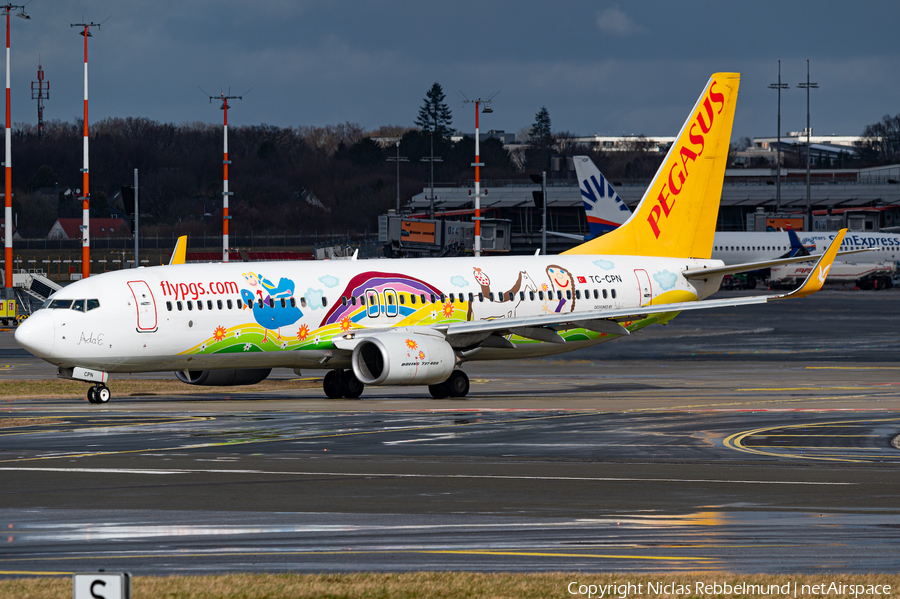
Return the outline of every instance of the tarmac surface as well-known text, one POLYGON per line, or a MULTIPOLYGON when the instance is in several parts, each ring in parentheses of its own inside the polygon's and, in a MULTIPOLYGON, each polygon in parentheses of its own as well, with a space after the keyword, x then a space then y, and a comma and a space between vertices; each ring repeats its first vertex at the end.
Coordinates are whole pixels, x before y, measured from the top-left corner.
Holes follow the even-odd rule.
MULTIPOLYGON (((561 570, 604 571, 897 572, 900 561, 900 290, 881 292, 823 292, 807 300, 678 316, 672 324, 587 350, 544 360, 467 364, 473 390, 465 400, 431 400, 423 388, 369 388, 359 401, 328 401, 319 390, 256 392, 250 387, 180 396, 115 397, 107 407, 77 399, 0 399, 0 418, 29 418, 29 425, 0 430, 0 576, 63 574, 101 569, 144 575, 248 571, 561 570)), ((16 348, 9 333, 0 332, 0 378, 54 377, 55 369, 16 348)), ((277 378, 298 378, 287 370, 272 373, 277 378)))

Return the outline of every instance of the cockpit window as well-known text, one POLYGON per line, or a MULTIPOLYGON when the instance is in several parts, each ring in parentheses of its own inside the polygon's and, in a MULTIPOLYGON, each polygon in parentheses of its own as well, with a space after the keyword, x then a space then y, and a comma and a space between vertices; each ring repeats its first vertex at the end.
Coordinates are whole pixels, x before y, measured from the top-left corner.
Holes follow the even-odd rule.
POLYGON ((89 311, 96 309, 100 307, 100 303, 99 300, 95 299, 89 299, 87 300, 86 301, 86 310, 89 311))
POLYGON ((57 299, 51 301, 48 307, 51 309, 68 309, 71 307, 73 300, 67 299, 57 299))
POLYGON ((81 299, 79 300, 75 300, 72 305, 72 309, 78 311, 84 312, 85 310, 85 300, 81 299))

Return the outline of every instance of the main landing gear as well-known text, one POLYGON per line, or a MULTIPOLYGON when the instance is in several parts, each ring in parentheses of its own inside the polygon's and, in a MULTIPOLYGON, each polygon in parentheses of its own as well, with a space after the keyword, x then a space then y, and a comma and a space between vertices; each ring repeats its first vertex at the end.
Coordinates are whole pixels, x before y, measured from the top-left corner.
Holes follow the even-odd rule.
POLYGON ((323 389, 325 393, 329 398, 334 399, 344 398, 351 399, 356 399, 360 397, 365 387, 363 383, 358 380, 352 371, 340 370, 331 370, 325 376, 323 382, 323 389))
POLYGON ((103 384, 93 385, 88 389, 87 396, 88 401, 93 404, 106 404, 110 401, 111 395, 109 388, 103 384))
POLYGON ((470 387, 469 379, 465 372, 457 369, 453 371, 448 379, 442 383, 427 386, 433 398, 438 399, 444 399, 450 397, 464 397, 468 394, 470 387))

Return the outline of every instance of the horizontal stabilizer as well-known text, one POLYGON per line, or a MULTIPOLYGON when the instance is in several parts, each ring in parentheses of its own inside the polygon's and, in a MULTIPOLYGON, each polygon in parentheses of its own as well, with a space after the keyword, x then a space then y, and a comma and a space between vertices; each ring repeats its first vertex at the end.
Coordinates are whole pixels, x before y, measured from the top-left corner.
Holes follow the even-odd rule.
MULTIPOLYGON (((782 265, 805 262, 811 262, 821 257, 823 255, 807 255, 757 262, 729 265, 721 267, 705 268, 687 270, 682 273, 686 279, 705 279, 711 277, 735 274, 769 268, 782 265)), ((863 249, 838 252, 836 255, 837 258, 844 256, 873 251, 875 249, 863 249)))

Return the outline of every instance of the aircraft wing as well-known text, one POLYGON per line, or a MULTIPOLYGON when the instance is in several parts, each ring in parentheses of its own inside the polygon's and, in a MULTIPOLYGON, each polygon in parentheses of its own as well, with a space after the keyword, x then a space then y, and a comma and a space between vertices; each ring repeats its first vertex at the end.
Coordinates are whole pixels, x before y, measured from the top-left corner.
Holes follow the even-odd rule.
MULTIPOLYGON (((495 336, 495 342, 503 344, 502 335, 511 334, 542 341, 564 343, 555 331, 566 329, 581 328, 618 335, 631 334, 618 322, 648 318, 655 314, 760 304, 775 300, 804 297, 811 295, 821 289, 847 230, 843 229, 838 234, 825 253, 820 256, 815 266, 802 285, 790 293, 782 294, 650 305, 620 309, 600 310, 563 314, 549 314, 545 315, 438 324, 430 327, 410 327, 411 332, 441 334, 457 346, 469 344, 464 342, 469 339, 472 345, 477 345, 490 336, 495 336)), ((335 348, 352 349, 361 338, 398 331, 398 329, 374 329, 349 333, 334 341, 335 348)), ((509 344, 500 346, 513 347, 509 344)))

